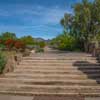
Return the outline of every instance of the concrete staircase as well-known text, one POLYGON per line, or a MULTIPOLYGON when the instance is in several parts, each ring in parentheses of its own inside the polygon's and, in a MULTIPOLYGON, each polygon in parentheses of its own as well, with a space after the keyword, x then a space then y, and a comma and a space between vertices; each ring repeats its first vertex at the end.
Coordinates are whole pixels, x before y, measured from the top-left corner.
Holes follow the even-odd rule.
POLYGON ((100 66, 97 62, 96 58, 92 57, 91 56, 91 55, 83 53, 54 53, 49 52, 45 53, 37 54, 32 54, 28 57, 24 57, 19 65, 17 65, 14 71, 15 72, 8 73, 3 76, 0 77, 0 93, 3 94, 25 95, 66 95, 70 96, 74 95, 89 96, 100 96, 100 66))

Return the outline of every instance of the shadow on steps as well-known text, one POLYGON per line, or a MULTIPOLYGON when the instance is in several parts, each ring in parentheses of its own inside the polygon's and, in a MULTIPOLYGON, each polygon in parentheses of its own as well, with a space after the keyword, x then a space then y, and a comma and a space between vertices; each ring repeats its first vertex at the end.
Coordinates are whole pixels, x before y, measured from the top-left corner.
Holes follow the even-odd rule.
POLYGON ((86 74, 89 79, 93 79, 96 80, 97 84, 100 84, 100 64, 96 63, 91 63, 87 61, 77 61, 75 62, 74 62, 73 66, 77 67, 77 69, 84 73, 85 74, 86 74))

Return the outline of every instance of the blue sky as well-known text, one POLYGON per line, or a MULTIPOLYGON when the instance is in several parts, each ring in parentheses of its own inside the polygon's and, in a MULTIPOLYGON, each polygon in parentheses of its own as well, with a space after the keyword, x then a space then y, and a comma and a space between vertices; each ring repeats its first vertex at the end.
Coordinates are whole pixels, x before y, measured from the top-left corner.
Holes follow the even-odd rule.
POLYGON ((53 38, 54 37, 61 33, 63 30, 60 24, 60 20, 63 16, 65 12, 72 13, 72 11, 71 6, 76 3, 82 1, 80 0, 0 0, 0 33, 5 32, 7 31, 16 33, 17 36, 32 35, 34 37, 41 37, 47 39, 53 38))

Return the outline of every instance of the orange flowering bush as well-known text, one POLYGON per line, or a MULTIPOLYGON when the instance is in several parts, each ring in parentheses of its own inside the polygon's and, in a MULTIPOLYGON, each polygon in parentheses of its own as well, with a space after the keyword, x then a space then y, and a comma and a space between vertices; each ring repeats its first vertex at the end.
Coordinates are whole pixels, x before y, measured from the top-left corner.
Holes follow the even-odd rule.
POLYGON ((9 39, 5 41, 5 44, 7 48, 11 49, 14 45, 15 41, 13 39, 9 39))
POLYGON ((25 46, 25 44, 21 41, 16 41, 14 45, 14 47, 18 49, 26 47, 25 46))

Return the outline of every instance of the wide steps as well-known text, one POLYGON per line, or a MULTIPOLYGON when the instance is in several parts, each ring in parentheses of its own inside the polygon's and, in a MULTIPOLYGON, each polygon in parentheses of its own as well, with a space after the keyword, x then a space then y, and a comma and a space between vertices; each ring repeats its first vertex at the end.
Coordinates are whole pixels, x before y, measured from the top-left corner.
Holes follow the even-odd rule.
POLYGON ((92 96, 100 96, 100 63, 97 63, 97 61, 95 57, 91 57, 91 55, 90 54, 80 53, 54 53, 48 52, 50 53, 44 53, 32 54, 28 57, 23 57, 22 61, 21 61, 18 66, 17 64, 13 72, 10 72, 4 75, 0 76, 0 93, 5 94, 24 95, 61 95, 59 96, 66 95, 73 95, 92 96))

